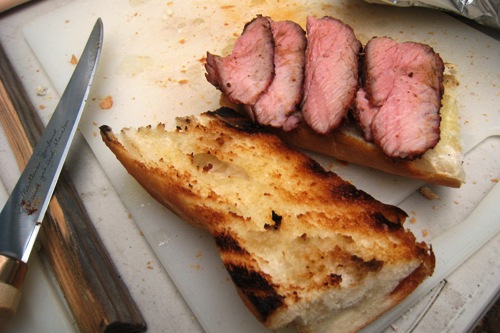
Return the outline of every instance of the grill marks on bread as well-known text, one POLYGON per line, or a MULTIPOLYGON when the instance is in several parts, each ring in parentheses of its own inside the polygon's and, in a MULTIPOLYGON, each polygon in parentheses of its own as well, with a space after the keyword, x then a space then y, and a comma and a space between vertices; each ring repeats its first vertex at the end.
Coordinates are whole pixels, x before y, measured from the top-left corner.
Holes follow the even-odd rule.
POLYGON ((390 293, 398 288, 408 293, 408 287, 397 286, 415 271, 422 271, 421 279, 433 272, 433 254, 425 244, 416 242, 414 236, 402 226, 407 215, 399 208, 381 203, 331 172, 325 170, 308 156, 290 148, 264 129, 228 108, 179 119, 175 131, 166 131, 164 126, 142 128, 138 130, 126 129, 115 136, 107 126, 101 128, 104 141, 126 168, 151 195, 186 221, 211 233, 214 238, 223 262, 248 308, 268 327, 273 329, 291 324, 297 325, 305 331, 318 323, 325 326, 331 316, 339 315, 353 306, 365 302, 377 304, 379 300, 366 295, 378 295, 386 300, 386 306, 373 306, 377 313, 370 313, 361 320, 353 317, 348 329, 361 327, 394 304, 390 293), (218 162, 229 167, 219 169, 218 162), (200 156, 201 160, 195 160, 194 156, 200 156))

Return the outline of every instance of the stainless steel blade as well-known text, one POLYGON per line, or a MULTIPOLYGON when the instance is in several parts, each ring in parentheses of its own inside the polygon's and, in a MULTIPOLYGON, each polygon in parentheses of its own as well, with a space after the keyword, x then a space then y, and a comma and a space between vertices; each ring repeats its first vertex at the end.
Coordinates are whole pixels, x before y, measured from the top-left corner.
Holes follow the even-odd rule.
POLYGON ((98 18, 73 74, 44 132, 12 193, 0 214, 0 253, 14 257, 26 262, 29 256, 53 192, 83 111, 84 107, 96 69, 102 46, 103 32, 102 20, 98 18))

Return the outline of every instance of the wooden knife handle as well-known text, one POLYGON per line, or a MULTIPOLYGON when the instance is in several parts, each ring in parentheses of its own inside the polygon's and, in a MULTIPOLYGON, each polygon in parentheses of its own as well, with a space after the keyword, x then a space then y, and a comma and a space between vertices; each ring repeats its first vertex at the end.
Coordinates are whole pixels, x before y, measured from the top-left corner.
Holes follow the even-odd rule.
MULTIPOLYGON (((80 198, 64 168, 60 176, 40 232, 43 251, 47 258, 55 275, 79 329, 82 333, 111 332, 141 332, 147 329, 142 316, 110 258, 82 203, 80 198)), ((24 167, 32 153, 33 148, 39 140, 44 127, 3 49, 0 44, 0 122, 3 126, 20 168, 24 167)), ((6 287, 12 295, 11 299, 13 306, 19 293, 6 287)))
POLYGON ((27 269, 27 264, 22 261, 12 257, 0 254, 0 327, 2 327, 9 319, 13 317, 16 312, 20 297, 21 291, 21 287, 25 277, 27 269))

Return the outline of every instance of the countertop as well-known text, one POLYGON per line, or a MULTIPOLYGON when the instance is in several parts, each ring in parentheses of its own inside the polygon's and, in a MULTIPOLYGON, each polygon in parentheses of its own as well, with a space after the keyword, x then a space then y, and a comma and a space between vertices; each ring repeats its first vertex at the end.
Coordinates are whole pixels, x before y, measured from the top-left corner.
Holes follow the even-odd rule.
MULTIPOLYGON (((83 202, 117 269, 142 313, 148 326, 148 332, 200 332, 204 331, 180 293, 122 202, 84 138, 77 134, 66 163, 66 167, 83 202), (120 221, 118 233, 117 224, 109 221, 120 221)), ((456 324, 451 330, 456 331, 469 328, 484 314, 499 290, 500 263, 497 258, 500 247, 500 234, 496 236, 447 279, 447 283, 432 310, 436 319, 441 311, 448 313, 452 307, 456 324), (475 312, 462 323, 459 319, 464 312, 475 312)), ((37 107, 42 121, 47 122, 58 101, 58 95, 23 36, 22 31, 24 24, 59 7, 77 1, 43 0, 29 2, 0 15, 0 41, 17 71, 33 103, 37 107), (41 97, 37 93, 37 87, 45 87, 48 93, 41 97)), ((35 256, 34 263, 24 289, 18 315, 6 332, 27 332, 31 331, 48 332, 55 328, 76 330, 73 322, 48 268, 44 264, 43 253, 35 256), (52 299, 50 320, 37 313, 38 304, 33 300, 42 301, 48 296, 52 299), (44 276, 46 283, 42 285, 35 277, 44 276)), ((10 192, 19 176, 19 172, 11 150, 0 126, 0 176, 5 192, 10 192)), ((482 149, 498 151, 498 140, 488 140, 482 149)), ((500 165, 492 169, 491 179, 497 179, 500 174, 500 165)), ((397 322, 389 330, 399 331, 397 322)), ((428 319, 431 330, 433 320, 431 315, 428 319)))

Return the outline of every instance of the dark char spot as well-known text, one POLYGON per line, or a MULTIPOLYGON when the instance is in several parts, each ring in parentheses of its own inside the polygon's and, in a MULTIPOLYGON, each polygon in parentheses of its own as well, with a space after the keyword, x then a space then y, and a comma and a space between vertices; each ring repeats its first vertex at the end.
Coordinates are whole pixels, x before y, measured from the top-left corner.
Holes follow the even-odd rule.
POLYGON ((245 249, 241 248, 237 240, 232 237, 229 233, 224 232, 222 233, 214 234, 214 238, 217 246, 221 252, 230 252, 240 254, 246 254, 248 253, 245 249))
POLYGON ((247 118, 243 116, 239 113, 232 109, 227 107, 223 107, 213 111, 207 111, 207 114, 219 119, 223 121, 227 126, 237 130, 251 134, 268 132, 265 128, 247 118))
POLYGON ((375 222, 375 225, 383 230, 397 231, 398 230, 402 229, 403 227, 399 222, 395 222, 388 219, 382 214, 380 213, 374 213, 372 216, 375 222))
POLYGON ((267 222, 264 226, 265 229, 268 230, 279 230, 281 225, 282 220, 282 216, 279 215, 275 213, 274 209, 272 212, 272 219, 274 223, 273 225, 267 224, 267 222))
POLYGON ((283 305, 283 296, 279 295, 273 286, 268 282, 264 276, 257 272, 248 270, 246 267, 233 264, 228 264, 226 267, 233 281, 242 291, 248 298, 262 317, 264 321, 279 308, 283 305))
POLYGON ((355 255, 354 254, 351 258, 353 261, 372 272, 375 272, 379 271, 382 267, 384 263, 383 261, 372 259, 369 261, 365 261, 361 258, 355 255))

